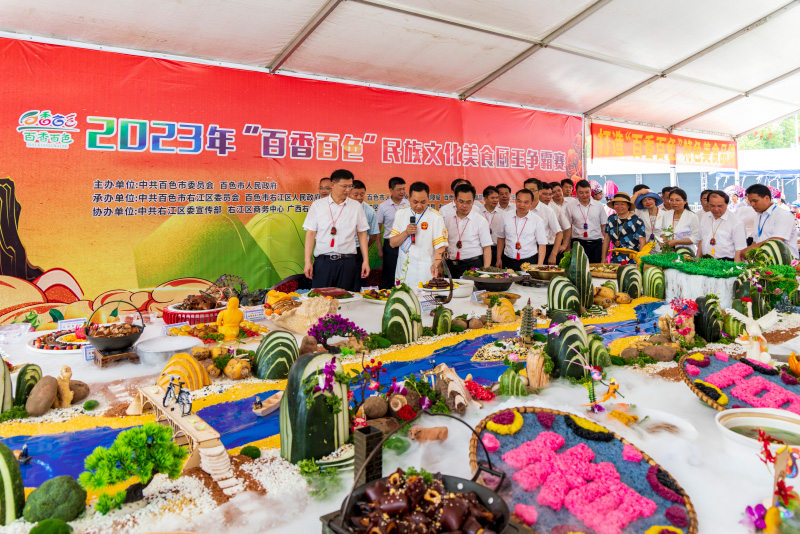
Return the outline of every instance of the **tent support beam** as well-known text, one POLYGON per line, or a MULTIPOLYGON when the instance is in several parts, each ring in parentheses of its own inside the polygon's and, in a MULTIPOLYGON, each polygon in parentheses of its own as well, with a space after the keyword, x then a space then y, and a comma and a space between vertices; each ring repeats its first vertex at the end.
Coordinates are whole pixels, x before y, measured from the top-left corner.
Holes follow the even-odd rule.
POLYGON ((301 46, 303 42, 307 39, 343 0, 328 0, 314 15, 305 25, 300 31, 267 66, 270 73, 273 73, 279 69, 296 49, 301 46))
POLYGON ((465 90, 459 97, 461 100, 465 100, 487 85, 513 68, 539 50, 548 46, 548 44, 587 18, 612 1, 610 0, 596 0, 593 4, 589 6, 580 13, 566 21, 555 29, 549 34, 543 38, 540 44, 535 44, 513 58, 465 90))
POLYGON ((796 114, 800 113, 800 108, 796 109, 796 110, 765 123, 759 125, 734 136, 736 138, 742 137, 749 134, 762 128, 770 125, 776 122, 781 121, 796 114))
POLYGON ((796 68, 762 84, 730 99, 680 121, 671 126, 671 128, 675 128, 692 121, 743 98, 748 97, 752 94, 776 84, 799 73, 800 73, 800 68, 796 68))
POLYGON ((656 81, 662 77, 666 77, 670 74, 691 63, 737 38, 774 19, 800 4, 800 0, 793 0, 789 3, 720 40, 714 43, 683 60, 669 67, 662 72, 660 76, 655 76, 641 83, 585 112, 587 115, 591 115, 642 88, 656 81))

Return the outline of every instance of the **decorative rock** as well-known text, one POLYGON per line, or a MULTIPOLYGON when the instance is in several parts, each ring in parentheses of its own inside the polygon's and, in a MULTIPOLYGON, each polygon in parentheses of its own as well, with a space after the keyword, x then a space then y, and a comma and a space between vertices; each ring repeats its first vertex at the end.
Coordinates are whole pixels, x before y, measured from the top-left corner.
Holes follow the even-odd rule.
POLYGON ((406 398, 408 405, 413 409, 415 413, 419 413, 421 409, 420 400, 420 395, 416 391, 409 388, 405 388, 407 389, 406 398))
POLYGON ((485 326, 487 322, 487 316, 485 314, 481 316, 480 315, 479 319, 485 326))
POLYGON ((465 331, 468 327, 468 323, 464 319, 456 318, 451 321, 451 327, 454 326, 461 326, 465 331))
POLYGON ((634 359, 639 357, 639 350, 633 347, 628 347, 623 350, 620 355, 624 359, 634 359))
POLYGON ((51 376, 43 376, 36 384, 32 390, 27 400, 25 408, 26 412, 31 416, 40 416, 47 412, 52 407, 53 403, 57 396, 58 384, 55 378, 51 376))
POLYGON ((469 321, 468 325, 470 329, 478 329, 483 327, 483 323, 479 320, 481 319, 474 318, 469 321))
POLYGON ((378 419, 384 417, 388 411, 389 406, 387 400, 380 395, 368 397, 364 400, 363 412, 367 419, 378 419))
POLYGON ((70 390, 73 392, 72 405, 85 399, 89 396, 90 390, 88 385, 82 381, 70 380, 69 385, 70 390))
POLYGON ((675 348, 670 346, 651 346, 643 348, 642 352, 646 355, 660 362, 665 362, 672 361, 677 353, 675 348))
POLYGON ((386 434, 399 427, 399 423, 396 419, 389 417, 380 418, 372 420, 368 420, 368 426, 375 428, 386 434))
POLYGON ((306 335, 302 340, 299 349, 299 355, 304 355, 304 354, 317 352, 318 341, 314 337, 306 335))
POLYGON ((655 345, 656 344, 667 344, 671 342, 671 340, 666 336, 662 334, 653 334, 648 340, 649 342, 655 345))

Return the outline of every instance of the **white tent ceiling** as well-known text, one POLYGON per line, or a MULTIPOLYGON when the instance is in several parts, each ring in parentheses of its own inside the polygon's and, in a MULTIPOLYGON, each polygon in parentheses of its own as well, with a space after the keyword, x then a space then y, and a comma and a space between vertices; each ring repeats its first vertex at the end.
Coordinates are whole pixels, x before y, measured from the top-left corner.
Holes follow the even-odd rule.
POLYGON ((274 73, 293 73, 453 95, 465 98, 531 106, 601 119, 738 137, 800 109, 800 0, 452 0, 115 0, 107 3, 94 0, 3 0, 0 4, 0 30, 11 36, 61 40, 74 45, 95 45, 266 69, 274 73))

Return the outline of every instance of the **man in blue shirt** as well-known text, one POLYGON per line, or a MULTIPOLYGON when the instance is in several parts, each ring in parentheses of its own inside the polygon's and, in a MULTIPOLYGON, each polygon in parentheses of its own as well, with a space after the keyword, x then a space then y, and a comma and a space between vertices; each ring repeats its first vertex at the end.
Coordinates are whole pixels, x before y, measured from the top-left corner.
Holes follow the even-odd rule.
MULTIPOLYGON (((350 198, 360 203, 367 219, 369 226, 367 233, 368 237, 368 249, 376 241, 380 231, 375 209, 370 205, 365 202, 366 194, 366 186, 361 180, 354 180, 352 189, 350 194, 350 198)), ((368 262, 368 252, 361 251, 358 241, 355 242, 363 263, 365 254, 368 262)))

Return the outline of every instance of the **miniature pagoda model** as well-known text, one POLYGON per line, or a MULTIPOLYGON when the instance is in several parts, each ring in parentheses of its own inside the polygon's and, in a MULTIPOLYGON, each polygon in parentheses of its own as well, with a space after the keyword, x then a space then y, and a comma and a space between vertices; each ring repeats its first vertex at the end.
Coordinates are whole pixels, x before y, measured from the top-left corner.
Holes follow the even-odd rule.
POLYGON ((535 320, 533 310, 531 306, 530 300, 529 298, 527 303, 521 311, 520 339, 524 347, 529 348, 533 346, 533 337, 535 325, 535 320))

